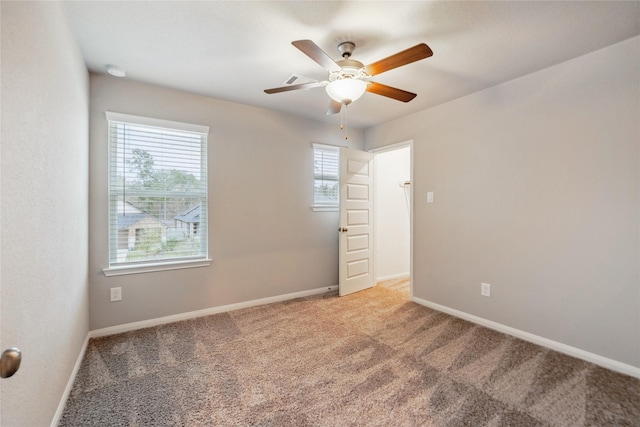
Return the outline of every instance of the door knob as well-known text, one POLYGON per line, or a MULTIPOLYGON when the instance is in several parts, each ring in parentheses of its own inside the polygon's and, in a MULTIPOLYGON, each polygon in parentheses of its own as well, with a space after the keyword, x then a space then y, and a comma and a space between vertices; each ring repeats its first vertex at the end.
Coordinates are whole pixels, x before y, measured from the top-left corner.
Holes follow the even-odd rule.
POLYGON ((0 378, 8 378, 15 374, 20 367, 21 359, 21 352, 17 347, 13 347, 8 349, 3 352, 0 358, 0 378))
POLYGON ((340 232, 346 232, 349 230, 345 227, 346 228, 341 227, 339 229, 340 232))

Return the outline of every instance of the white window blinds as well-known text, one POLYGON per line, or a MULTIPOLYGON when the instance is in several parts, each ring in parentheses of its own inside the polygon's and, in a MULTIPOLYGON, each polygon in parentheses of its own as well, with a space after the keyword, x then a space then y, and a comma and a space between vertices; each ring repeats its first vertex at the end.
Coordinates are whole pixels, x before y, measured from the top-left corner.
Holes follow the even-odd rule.
POLYGON ((208 127, 107 112, 109 132, 109 223, 110 267, 154 263, 167 263, 177 261, 207 259, 207 141, 208 127))
POLYGON ((313 144, 314 154, 314 207, 338 207, 339 203, 339 148, 337 147, 318 144, 313 144))

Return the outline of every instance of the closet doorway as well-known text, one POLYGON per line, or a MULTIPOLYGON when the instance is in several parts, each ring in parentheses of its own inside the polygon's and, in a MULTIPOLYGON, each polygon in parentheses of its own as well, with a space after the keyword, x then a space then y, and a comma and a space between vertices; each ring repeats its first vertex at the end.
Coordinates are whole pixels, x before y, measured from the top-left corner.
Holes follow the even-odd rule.
POLYGON ((409 141, 379 148, 371 152, 375 154, 374 161, 374 172, 375 254, 375 275, 377 284, 394 288, 407 288, 409 300, 413 295, 413 290, 411 278, 412 268, 412 180, 413 176, 412 165, 413 141, 409 141))

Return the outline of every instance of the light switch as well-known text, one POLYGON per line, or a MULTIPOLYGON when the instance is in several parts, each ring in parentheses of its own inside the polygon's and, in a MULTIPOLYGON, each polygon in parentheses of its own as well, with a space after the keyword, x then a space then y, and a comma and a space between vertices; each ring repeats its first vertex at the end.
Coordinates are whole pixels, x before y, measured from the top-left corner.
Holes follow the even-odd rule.
POLYGON ((427 195, 427 203, 433 203, 434 201, 434 193, 432 192, 428 192, 427 195))

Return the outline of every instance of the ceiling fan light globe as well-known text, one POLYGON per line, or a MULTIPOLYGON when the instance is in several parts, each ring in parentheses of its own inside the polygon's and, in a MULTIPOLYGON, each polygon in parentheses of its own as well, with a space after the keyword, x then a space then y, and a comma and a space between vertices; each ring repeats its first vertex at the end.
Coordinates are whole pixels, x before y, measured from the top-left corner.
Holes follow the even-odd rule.
POLYGON ((337 102, 344 104, 348 104, 355 101, 361 97, 366 90, 367 84, 365 81, 358 79, 342 79, 333 81, 327 85, 325 89, 330 97, 337 102))

